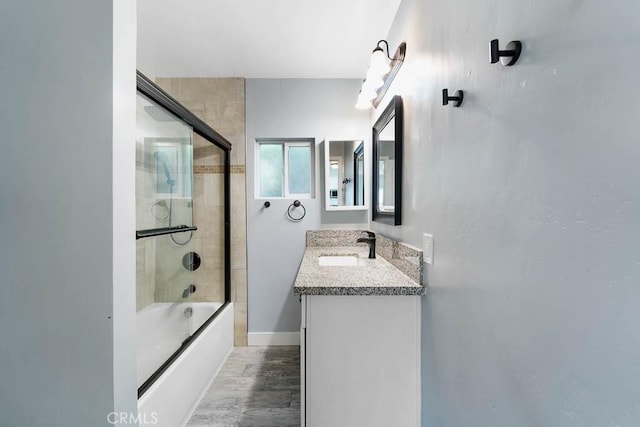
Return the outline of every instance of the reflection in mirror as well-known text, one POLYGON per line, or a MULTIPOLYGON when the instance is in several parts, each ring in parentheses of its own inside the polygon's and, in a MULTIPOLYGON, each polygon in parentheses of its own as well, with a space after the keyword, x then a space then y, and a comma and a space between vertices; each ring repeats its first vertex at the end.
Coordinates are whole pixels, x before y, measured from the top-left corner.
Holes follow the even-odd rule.
POLYGON ((366 209, 365 184, 365 157, 364 142, 360 140, 325 140, 325 194, 327 210, 351 210, 366 209))
POLYGON ((377 206, 379 211, 390 212, 394 212, 394 196, 395 152, 395 137, 394 133, 395 125, 395 121, 393 117, 379 135, 379 143, 380 145, 378 165, 378 202, 377 206))
POLYGON ((355 205, 360 206, 365 206, 365 186, 364 182, 365 174, 364 151, 364 144, 365 143, 361 142, 354 152, 354 167, 355 173, 354 178, 355 200, 355 205))
POLYGON ((401 169, 402 159, 402 102, 401 97, 395 96, 388 106, 380 116, 373 129, 373 146, 374 150, 373 171, 372 217, 374 221, 382 222, 395 225, 400 225, 401 213, 401 185, 402 173, 401 169))

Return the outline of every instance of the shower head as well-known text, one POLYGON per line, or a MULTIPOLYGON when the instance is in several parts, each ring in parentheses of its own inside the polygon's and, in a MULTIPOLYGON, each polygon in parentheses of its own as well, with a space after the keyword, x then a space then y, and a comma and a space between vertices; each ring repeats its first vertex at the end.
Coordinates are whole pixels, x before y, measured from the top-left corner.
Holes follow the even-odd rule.
POLYGON ((172 187, 174 186, 176 182, 171 176, 168 164, 169 160, 167 154, 162 152, 157 151, 153 153, 153 155, 157 162, 161 164, 163 168, 165 175, 167 179, 167 184, 172 187))

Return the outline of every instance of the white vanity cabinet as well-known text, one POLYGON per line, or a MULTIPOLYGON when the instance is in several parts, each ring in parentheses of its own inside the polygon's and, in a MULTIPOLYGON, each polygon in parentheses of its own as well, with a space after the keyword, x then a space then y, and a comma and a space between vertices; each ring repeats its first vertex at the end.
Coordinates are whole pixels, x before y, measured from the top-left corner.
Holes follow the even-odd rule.
POLYGON ((302 427, 412 427, 420 425, 421 384, 420 357, 420 295, 301 295, 302 310, 301 329, 301 401, 302 427))

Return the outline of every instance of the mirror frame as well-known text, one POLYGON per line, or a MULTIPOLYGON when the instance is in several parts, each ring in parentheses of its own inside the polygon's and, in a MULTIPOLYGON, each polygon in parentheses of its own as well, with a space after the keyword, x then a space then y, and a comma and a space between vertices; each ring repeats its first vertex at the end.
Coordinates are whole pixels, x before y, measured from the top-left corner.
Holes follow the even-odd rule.
POLYGON ((371 191, 372 221, 379 222, 396 226, 401 224, 402 186, 402 164, 403 142, 403 105, 401 96, 395 95, 373 126, 373 143, 371 191), (380 147, 379 135, 389 122, 394 118, 395 154, 394 199, 394 212, 378 211, 378 171, 380 147))
POLYGON ((366 153, 364 141, 362 141, 358 146, 354 152, 353 168, 354 172, 354 202, 355 206, 361 206, 356 204, 359 198, 358 189, 359 184, 358 181, 358 159, 362 156, 363 169, 362 198, 362 206, 367 207, 367 198, 366 196, 368 192, 367 180, 366 165, 367 167, 366 158, 366 153))
MULTIPOLYGON (((369 159, 367 153, 367 141, 360 138, 324 138, 324 171, 325 169, 324 184, 325 210, 329 212, 338 211, 357 211, 368 210, 369 176, 367 172, 368 171, 369 159), (339 206, 330 206, 330 200, 329 189, 327 184, 329 180, 330 170, 330 142, 354 142, 359 141, 363 145, 364 157, 364 181, 363 185, 364 191, 363 205, 339 206)), ((356 183, 354 178, 354 201, 355 199, 355 185, 356 183)))

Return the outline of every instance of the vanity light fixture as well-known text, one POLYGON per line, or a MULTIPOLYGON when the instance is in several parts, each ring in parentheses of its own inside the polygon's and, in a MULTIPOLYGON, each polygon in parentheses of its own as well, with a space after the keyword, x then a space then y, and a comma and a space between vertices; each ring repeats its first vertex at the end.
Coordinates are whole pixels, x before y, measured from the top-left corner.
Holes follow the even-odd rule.
POLYGON ((491 63, 493 64, 499 61, 506 66, 511 66, 515 64, 519 58, 522 50, 522 45, 521 41, 512 41, 508 43, 505 50, 499 50, 499 43, 498 39, 494 39, 490 41, 491 51, 491 63), (501 58, 506 58, 504 60, 501 58))
POLYGON ((367 109, 373 106, 374 108, 378 106, 392 82, 399 70, 404 60, 406 49, 406 43, 402 42, 398 47, 392 58, 389 54, 389 48, 386 40, 380 40, 372 52, 369 68, 357 101, 356 108, 361 109, 367 109))
POLYGON ((464 98, 464 94, 462 90, 459 90, 454 93, 454 96, 449 96, 448 91, 448 89, 443 89, 442 92, 443 99, 442 104, 444 106, 448 105, 449 101, 455 101, 454 107, 460 107, 462 103, 464 98))

